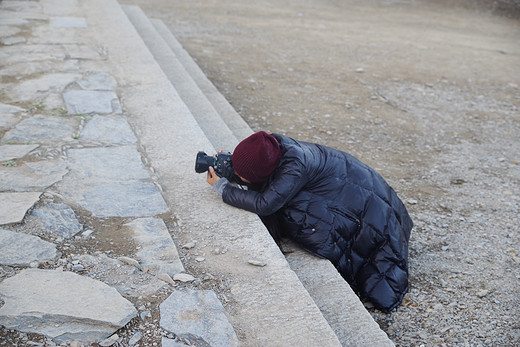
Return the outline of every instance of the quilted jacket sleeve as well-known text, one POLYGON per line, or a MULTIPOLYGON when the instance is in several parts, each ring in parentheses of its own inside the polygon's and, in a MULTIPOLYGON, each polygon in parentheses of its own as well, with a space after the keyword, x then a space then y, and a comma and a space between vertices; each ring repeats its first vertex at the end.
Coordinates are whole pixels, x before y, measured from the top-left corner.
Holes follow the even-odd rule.
POLYGON ((260 216, 265 216, 270 215, 277 211, 281 208, 297 194, 305 185, 307 181, 307 176, 305 168, 301 161, 297 159, 282 159, 281 164, 273 174, 269 184, 265 191, 261 193, 250 190, 242 190, 229 185, 225 188, 222 195, 223 201, 233 206, 255 213, 260 216))

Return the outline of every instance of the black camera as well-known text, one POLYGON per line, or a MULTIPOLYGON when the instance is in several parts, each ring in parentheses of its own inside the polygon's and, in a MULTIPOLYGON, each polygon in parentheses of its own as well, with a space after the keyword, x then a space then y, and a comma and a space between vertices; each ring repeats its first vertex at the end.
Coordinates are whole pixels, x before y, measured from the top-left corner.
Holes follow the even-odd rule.
POLYGON ((232 154, 230 153, 220 153, 215 156, 208 156, 204 151, 199 151, 196 157, 195 170, 198 173, 202 173, 208 171, 210 166, 214 168, 215 171, 218 176, 227 178, 230 182, 235 180, 234 169, 232 166, 231 160, 232 154))

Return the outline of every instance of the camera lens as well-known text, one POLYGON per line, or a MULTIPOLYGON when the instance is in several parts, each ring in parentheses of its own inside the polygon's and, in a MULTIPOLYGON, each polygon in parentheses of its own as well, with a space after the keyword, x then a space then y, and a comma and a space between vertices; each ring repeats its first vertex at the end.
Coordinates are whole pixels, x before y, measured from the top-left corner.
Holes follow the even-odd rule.
POLYGON ((209 167, 210 166, 214 166, 215 162, 215 157, 211 156, 208 156, 205 152, 199 151, 196 157, 195 170, 198 173, 202 173, 208 171, 209 167))

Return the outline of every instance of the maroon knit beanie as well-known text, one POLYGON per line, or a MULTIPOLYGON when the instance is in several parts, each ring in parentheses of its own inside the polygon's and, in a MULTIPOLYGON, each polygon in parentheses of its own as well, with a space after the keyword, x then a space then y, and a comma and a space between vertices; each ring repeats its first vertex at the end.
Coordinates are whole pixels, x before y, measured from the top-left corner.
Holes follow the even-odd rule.
POLYGON ((242 177, 253 183, 260 183, 266 181, 269 176, 276 168, 282 155, 279 145, 275 137, 263 131, 260 131, 250 136, 239 143, 232 154, 232 164, 237 174, 242 177))

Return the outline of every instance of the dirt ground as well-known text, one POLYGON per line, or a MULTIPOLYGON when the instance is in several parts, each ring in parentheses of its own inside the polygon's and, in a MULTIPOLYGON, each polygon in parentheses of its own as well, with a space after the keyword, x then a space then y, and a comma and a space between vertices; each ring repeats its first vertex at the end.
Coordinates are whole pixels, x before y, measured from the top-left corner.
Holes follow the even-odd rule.
POLYGON ((402 306, 390 316, 371 310, 372 315, 398 346, 466 345, 477 346, 511 346, 520 344, 520 236, 520 22, 515 2, 379 0, 364 1, 344 0, 249 1, 223 0, 218 1, 126 0, 126 4, 137 4, 151 17, 163 19, 210 79, 253 129, 283 133, 298 139, 320 143, 349 152, 376 169, 387 179, 407 205, 415 223, 410 243, 410 292, 402 306))

